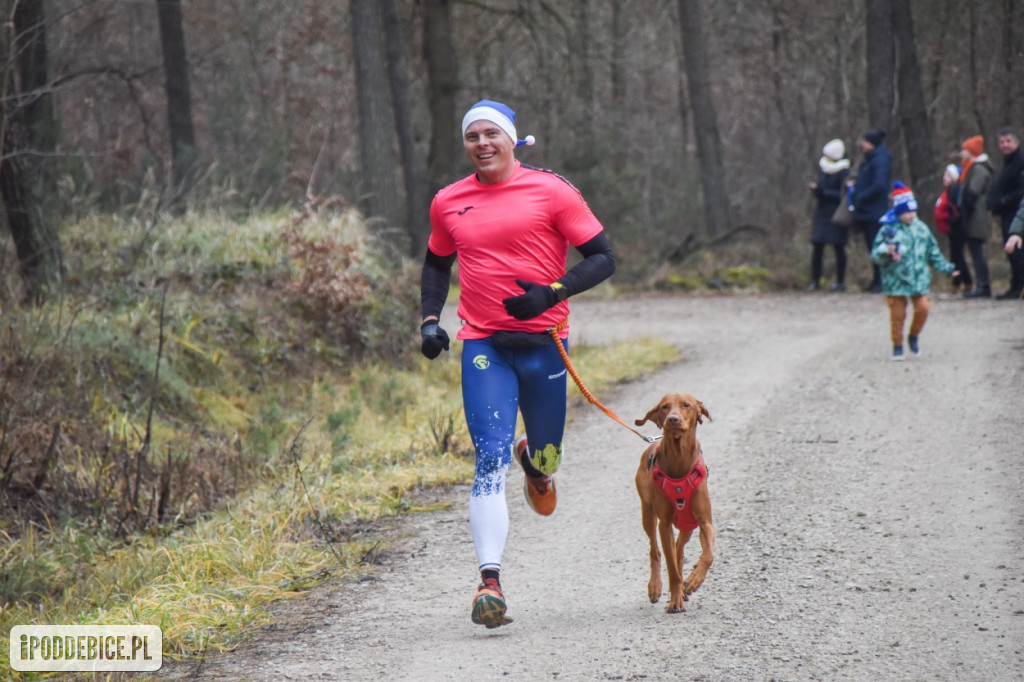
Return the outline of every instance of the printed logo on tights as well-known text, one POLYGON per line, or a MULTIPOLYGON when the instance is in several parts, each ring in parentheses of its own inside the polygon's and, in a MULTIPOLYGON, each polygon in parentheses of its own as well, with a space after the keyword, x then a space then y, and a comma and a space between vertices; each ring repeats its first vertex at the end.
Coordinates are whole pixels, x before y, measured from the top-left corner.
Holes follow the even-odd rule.
POLYGON ((460 216, 465 214, 475 206, 470 205, 466 207, 457 213, 460 216))
POLYGON ((478 369, 482 370, 486 370, 489 366, 489 360, 487 356, 482 354, 474 357, 472 361, 473 365, 478 369))

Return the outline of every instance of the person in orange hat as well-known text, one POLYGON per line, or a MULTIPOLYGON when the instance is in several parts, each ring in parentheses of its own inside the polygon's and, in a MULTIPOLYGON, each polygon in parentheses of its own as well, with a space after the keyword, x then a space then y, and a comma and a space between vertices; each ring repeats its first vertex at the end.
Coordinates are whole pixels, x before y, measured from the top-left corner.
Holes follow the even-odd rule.
MULTIPOLYGON (((990 234, 990 219, 984 200, 989 191, 994 173, 992 164, 984 150, 984 138, 978 134, 963 141, 960 152, 962 167, 959 183, 961 187, 959 206, 961 215, 960 228, 975 271, 974 288, 965 294, 967 298, 990 298, 992 294, 989 276, 989 268, 984 252, 984 245, 990 234)), ((969 276, 964 273, 964 277, 969 280, 969 276)))

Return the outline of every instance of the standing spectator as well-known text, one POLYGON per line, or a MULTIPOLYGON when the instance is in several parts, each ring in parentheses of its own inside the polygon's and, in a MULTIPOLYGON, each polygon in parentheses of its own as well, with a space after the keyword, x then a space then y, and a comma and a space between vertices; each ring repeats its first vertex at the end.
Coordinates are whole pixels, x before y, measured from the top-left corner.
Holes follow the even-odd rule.
POLYGON ((936 202, 934 216, 937 230, 948 237, 950 258, 957 269, 958 275, 953 278, 952 287, 953 293, 957 294, 962 283, 969 291, 972 281, 966 264, 965 243, 958 204, 961 186, 958 182, 961 172, 960 167, 950 164, 945 167, 942 181, 943 189, 936 202))
POLYGON ((956 198, 950 196, 950 188, 955 186, 960 176, 960 168, 953 164, 948 164, 944 170, 942 179, 943 189, 935 203, 934 216, 937 231, 942 234, 948 235, 950 231, 950 225, 959 220, 958 210, 956 206, 956 198))
MULTIPOLYGON (((998 131, 998 144, 1004 160, 1003 167, 993 183, 987 197, 987 207, 1000 220, 1002 243, 1006 242, 1010 234, 1009 230, 1018 206, 1024 196, 1024 154, 1020 149, 1020 136, 1013 127, 1005 127, 998 131)), ((1009 289, 996 298, 1000 299, 1019 299, 1024 288, 1024 251, 1017 249, 1007 254, 1011 276, 1009 289)))
POLYGON ((893 192, 893 208, 885 214, 871 252, 871 259, 880 265, 883 285, 890 314, 890 335, 893 347, 892 360, 900 361, 904 359, 903 334, 909 297, 913 312, 907 338, 910 353, 915 356, 921 355, 919 337, 930 312, 930 295, 931 268, 947 273, 955 273, 955 266, 944 258, 930 229, 917 216, 917 203, 910 189, 896 182, 893 192))
POLYGON ((811 241, 812 245, 811 280, 809 290, 819 290, 823 269, 824 252, 826 245, 832 245, 835 254, 836 268, 835 282, 829 288, 834 291, 841 291, 845 288, 844 283, 847 258, 846 253, 846 245, 848 241, 848 229, 835 224, 831 219, 840 202, 846 200, 846 180, 850 171, 850 161, 846 154, 844 142, 839 139, 832 139, 822 149, 823 156, 819 160, 818 180, 809 184, 809 188, 818 201, 812 221, 811 241))
MULTIPOLYGON (((878 221, 886 212, 889 206, 889 197, 892 166, 892 156, 890 150, 884 145, 885 132, 877 128, 869 130, 860 138, 859 143, 864 154, 864 158, 852 183, 850 199, 852 206, 851 210, 856 228, 862 231, 869 255, 880 226, 878 221)), ((872 264, 872 280, 865 290, 871 292, 881 292, 882 288, 879 267, 876 262, 872 264)))
POLYGON ((970 255, 975 272, 975 287, 965 295, 969 298, 988 298, 992 296, 988 265, 984 251, 984 247, 990 233, 990 217, 981 202, 988 194, 994 172, 988 156, 984 151, 984 137, 977 135, 965 140, 961 145, 960 156, 963 168, 959 182, 961 189, 959 205, 967 250, 970 255))
POLYGON ((471 621, 492 628, 510 623, 498 575, 510 525, 504 485, 514 456, 525 472, 524 490, 529 504, 540 515, 552 514, 556 503, 554 473, 561 460, 566 411, 566 370, 558 348, 546 330, 557 328, 563 340, 568 338, 568 297, 599 284, 615 271, 615 259, 602 227, 577 189, 555 173, 523 165, 513 157, 519 142, 515 126, 515 113, 503 103, 482 100, 469 109, 462 122, 463 146, 476 172, 438 191, 430 207, 431 232, 421 276, 421 352, 431 360, 449 347, 449 338, 438 322, 448 294, 452 267, 458 257, 461 289, 457 313, 463 322, 457 337, 463 341, 461 360, 463 405, 469 431, 476 452, 475 475, 469 499, 469 520, 481 581, 472 602, 471 621), (574 246, 583 259, 566 272, 568 245, 574 246), (514 438, 518 412, 522 414, 526 437, 514 438))

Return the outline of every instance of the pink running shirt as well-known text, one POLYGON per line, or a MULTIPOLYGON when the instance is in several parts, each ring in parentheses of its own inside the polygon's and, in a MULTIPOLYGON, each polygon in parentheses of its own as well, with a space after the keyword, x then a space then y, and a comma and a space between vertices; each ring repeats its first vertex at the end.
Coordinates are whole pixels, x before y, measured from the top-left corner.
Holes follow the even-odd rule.
MULTIPOLYGON (((547 286, 564 275, 569 244, 580 246, 599 234, 603 228, 577 189, 554 172, 524 167, 516 160, 516 168, 509 180, 493 185, 481 184, 474 174, 437 192, 430 209, 431 231, 428 247, 441 257, 457 253, 459 279, 461 287, 458 315, 465 323, 456 335, 460 339, 481 339, 499 330, 543 332, 565 319, 569 312, 568 301, 563 301, 532 320, 518 320, 506 312, 501 300, 524 293, 515 282, 516 278, 547 286)), ((562 333, 564 339, 568 334, 567 327, 562 333)))

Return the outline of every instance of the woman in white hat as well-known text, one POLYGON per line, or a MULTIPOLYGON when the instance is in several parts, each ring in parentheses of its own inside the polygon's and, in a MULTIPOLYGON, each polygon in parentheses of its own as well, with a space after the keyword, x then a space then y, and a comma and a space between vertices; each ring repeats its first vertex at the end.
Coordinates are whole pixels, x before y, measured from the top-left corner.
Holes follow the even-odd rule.
POLYGON ((832 218, 841 200, 845 200, 846 186, 846 179, 850 171, 850 160, 847 158, 843 141, 839 139, 832 139, 823 147, 822 156, 819 160, 819 171, 817 181, 808 184, 817 201, 817 205, 812 222, 811 242, 813 247, 811 267, 811 283, 808 290, 814 291, 819 289, 823 271, 824 250, 827 245, 832 245, 835 254, 836 268, 835 282, 829 288, 834 291, 842 291, 845 287, 844 282, 847 258, 846 247, 848 240, 848 229, 834 223, 832 218))

